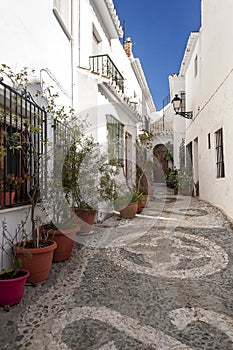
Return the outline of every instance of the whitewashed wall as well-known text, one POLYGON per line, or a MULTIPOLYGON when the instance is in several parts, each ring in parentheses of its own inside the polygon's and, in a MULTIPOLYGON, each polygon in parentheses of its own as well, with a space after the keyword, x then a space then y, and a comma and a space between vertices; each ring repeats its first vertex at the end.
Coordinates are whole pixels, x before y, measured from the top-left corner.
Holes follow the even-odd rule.
MULTIPOLYGON (((173 115, 173 131, 174 153, 174 166, 179 170, 180 166, 179 148, 182 141, 185 137, 186 119, 185 119, 178 115, 175 115, 175 113, 172 104, 170 107, 170 114, 173 115)), ((181 77, 176 75, 173 75, 169 76, 169 82, 171 101, 175 96, 177 93, 180 98, 182 92, 186 91, 185 90, 185 81, 184 77, 181 77)))
POLYGON ((232 117, 233 113, 233 56, 232 43, 233 31, 232 20, 233 4, 231 0, 227 0, 223 2, 216 0, 206 0, 202 2, 202 9, 203 17, 199 43, 194 52, 187 71, 186 78, 186 88, 188 107, 192 107, 194 111, 194 121, 187 126, 186 135, 186 143, 193 142, 198 136, 198 158, 195 162, 196 166, 198 161, 200 187, 200 194, 202 198, 222 208, 229 216, 233 218, 233 208, 232 204, 233 192, 233 158, 232 145, 233 123, 232 117), (224 152, 225 160, 225 178, 217 178, 215 140, 215 132, 223 127, 224 152), (198 74, 195 79, 193 69, 195 56, 198 55, 198 74), (208 149, 208 136, 209 132, 211 139, 211 149, 208 149))
MULTIPOLYGON (((26 66, 36 70, 36 76, 40 77, 41 73, 41 69, 48 69, 56 78, 71 97, 71 55, 70 42, 62 30, 52 11, 53 7, 53 1, 28 0, 16 1, 18 0, 0 1, 0 10, 1 16, 0 20, 1 28, 0 34, 1 46, 1 63, 5 63, 17 71, 26 66)), ((45 80, 46 73, 45 70, 42 74, 45 80)))

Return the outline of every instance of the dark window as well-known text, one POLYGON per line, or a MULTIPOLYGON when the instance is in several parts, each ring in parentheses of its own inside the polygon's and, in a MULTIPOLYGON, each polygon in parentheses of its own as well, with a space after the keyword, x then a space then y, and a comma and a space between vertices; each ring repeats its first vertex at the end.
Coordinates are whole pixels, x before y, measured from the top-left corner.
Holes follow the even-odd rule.
POLYGON ((194 62, 194 77, 196 77, 198 73, 198 56, 196 55, 194 62))
POLYGON ((211 149, 211 136, 209 132, 208 137, 208 149, 211 149))
POLYGON ((117 164, 122 164, 124 156, 124 138, 123 140, 124 132, 124 125, 111 115, 107 115, 107 120, 108 140, 108 146, 109 160, 112 161, 119 163, 117 164))
POLYGON ((217 178, 221 178, 225 177, 224 161, 223 144, 223 132, 222 128, 215 133, 216 143, 216 156, 217 174, 217 178))
POLYGON ((45 141, 47 137, 47 123, 46 112, 30 99, 28 94, 24 96, 2 82, 0 84, 0 208, 25 204, 29 203, 29 194, 36 180, 43 177, 45 169, 39 173, 39 161, 40 155, 45 153, 46 146, 45 141))
POLYGON ((193 151, 192 142, 190 142, 186 147, 186 168, 188 171, 188 172, 192 173, 193 163, 193 151))
POLYGON ((184 169, 185 165, 185 141, 183 138, 182 141, 179 147, 179 155, 180 165, 180 169, 184 169))
POLYGON ((181 92, 181 101, 182 99, 181 106, 181 112, 185 112, 186 110, 186 93, 185 92, 181 92))

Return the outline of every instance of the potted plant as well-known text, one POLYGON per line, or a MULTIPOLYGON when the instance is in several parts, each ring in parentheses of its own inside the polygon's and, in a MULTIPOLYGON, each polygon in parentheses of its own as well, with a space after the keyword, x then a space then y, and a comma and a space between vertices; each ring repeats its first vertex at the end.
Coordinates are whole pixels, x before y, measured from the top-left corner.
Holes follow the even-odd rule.
POLYGON ((151 152, 152 148, 152 142, 155 134, 144 129, 142 129, 140 134, 139 134, 135 145, 137 154, 136 177, 136 187, 138 192, 143 194, 142 203, 142 207, 146 207, 149 203, 150 199, 153 200, 154 194, 154 186, 152 186, 153 163, 149 156, 151 152))
POLYGON ((54 250, 53 261, 58 262, 64 261, 70 258, 73 250, 76 239, 76 235, 80 230, 80 226, 78 220, 76 216, 71 210, 66 202, 64 193, 59 185, 56 181, 56 179, 52 179, 47 185, 44 192, 41 192, 42 197, 41 212, 43 212, 43 222, 40 227, 40 232, 45 239, 55 241, 57 245, 56 249, 54 250))
POLYGON ((192 194, 193 184, 193 178, 191 173, 187 169, 183 169, 178 172, 178 180, 180 192, 183 195, 190 195, 192 194))
POLYGON ((63 225, 59 225, 58 227, 51 221, 48 223, 44 223, 46 224, 41 225, 40 230, 41 233, 44 238, 47 239, 51 240, 56 242, 57 246, 55 250, 54 249, 53 260, 55 262, 62 262, 70 258, 72 254, 75 243, 77 231, 78 233, 81 227, 77 224, 72 226, 70 222, 70 221, 66 223, 63 225))
POLYGON ((35 214, 36 209, 40 196, 39 182, 40 162, 40 155, 37 151, 37 145, 32 142, 33 138, 32 137, 33 129, 36 134, 40 132, 34 128, 27 122, 23 130, 14 132, 8 139, 11 144, 13 149, 17 149, 21 148, 25 158, 30 157, 25 153, 30 149, 35 161, 34 172, 33 174, 27 175, 23 178, 19 178, 13 174, 9 174, 8 179, 8 183, 18 189, 24 183, 26 184, 27 194, 30 204, 30 209, 26 216, 30 215, 31 228, 28 233, 22 232, 23 240, 16 243, 13 248, 17 259, 20 259, 22 263, 22 268, 30 271, 30 275, 28 278, 28 282, 35 284, 39 283, 47 279, 52 263, 53 252, 56 247, 56 243, 52 241, 46 241, 40 240, 38 225, 38 221, 35 214))
POLYGON ((110 202, 115 199, 117 195, 115 177, 118 171, 114 164, 109 164, 107 157, 103 152, 102 154, 98 145, 91 136, 84 136, 73 142, 64 162, 62 178, 64 190, 66 194, 66 198, 76 215, 80 218, 80 231, 84 232, 88 232, 92 229, 98 208, 101 202, 110 202))
POLYGON ((172 189, 174 190, 174 194, 178 194, 178 173, 176 169, 174 168, 175 169, 168 168, 166 172, 166 183, 167 187, 172 189))
POLYGON ((6 181, 2 180, 4 177, 3 169, 1 169, 0 174, 1 181, 0 182, 0 205, 9 205, 13 203, 14 202, 15 194, 15 190, 12 185, 9 181, 7 181, 10 174, 6 176, 6 181))
POLYGON ((35 214, 40 200, 40 175, 42 171, 41 168, 40 163, 42 155, 38 152, 37 143, 34 142, 33 134, 38 135, 40 129, 36 128, 27 121, 24 128, 21 132, 17 131, 15 135, 11 135, 14 139, 14 147, 20 147, 25 154, 25 158, 30 159, 30 156, 34 159, 34 163, 33 172, 26 178, 27 184, 27 194, 30 205, 29 213, 30 211, 30 231, 23 233, 23 240, 15 244, 13 248, 17 258, 21 259, 23 268, 30 271, 30 275, 28 279, 28 282, 34 285, 42 282, 48 278, 52 263, 53 255, 55 249, 57 245, 55 241, 46 241, 41 238, 39 230, 40 224, 40 218, 35 214), (30 155, 26 154, 30 150, 30 155))
POLYGON ((12 249, 15 240, 21 230, 22 226, 20 224, 17 228, 14 237, 8 232, 6 222, 2 220, 2 239, 0 244, 0 248, 6 255, 10 257, 11 261, 11 265, 9 269, 4 268, 3 260, 1 260, 0 277, 0 305, 4 306, 7 311, 9 306, 19 303, 23 297, 25 284, 29 276, 29 271, 21 269, 22 265, 21 259, 17 259, 12 249))
MULTIPOLYGON (((16 259, 20 259, 22 263, 22 268, 29 270, 30 274, 28 282, 35 284, 42 282, 48 277, 52 262, 53 252, 56 247, 56 243, 52 241, 45 241, 40 239, 39 226, 39 221, 36 212, 38 204, 40 200, 40 176, 42 172, 41 162, 42 154, 40 151, 39 143, 43 122, 35 111, 32 119, 18 109, 13 118, 8 114, 8 109, 1 114, 1 118, 6 121, 14 119, 12 124, 5 123, 1 129, 1 137, 0 154, 3 159, 9 155, 7 154, 20 152, 18 159, 20 163, 19 169, 23 169, 26 174, 29 173, 22 181, 16 176, 11 174, 11 186, 17 182, 19 186, 25 185, 25 194, 27 197, 27 202, 30 206, 28 213, 26 214, 27 222, 31 226, 27 231, 23 230, 20 237, 22 240, 16 242, 13 248, 16 259)), ((12 103, 16 103, 18 99, 31 103, 27 89, 28 87, 30 73, 26 67, 18 73, 14 73, 8 66, 2 64, 0 71, 11 80, 15 93, 15 100, 13 99, 12 103)), ((44 144, 48 141, 44 139, 44 144)))
MULTIPOLYGON (((13 173, 10 173, 6 175, 6 181, 2 181, 0 185, 0 205, 3 204, 7 205, 12 204, 13 204, 15 198, 16 192, 18 195, 16 196, 19 196, 18 191, 19 193, 20 189, 30 177, 30 175, 28 174, 24 174, 24 176, 18 176, 13 173)), ((4 174, 1 174, 1 178, 4 178, 4 174)))
POLYGON ((133 218, 135 217, 138 211, 138 210, 141 211, 141 204, 139 209, 138 204, 139 202, 142 198, 143 194, 138 192, 135 186, 132 190, 128 188, 128 191, 119 191, 117 199, 115 201, 115 207, 120 213, 121 217, 128 219, 133 218))

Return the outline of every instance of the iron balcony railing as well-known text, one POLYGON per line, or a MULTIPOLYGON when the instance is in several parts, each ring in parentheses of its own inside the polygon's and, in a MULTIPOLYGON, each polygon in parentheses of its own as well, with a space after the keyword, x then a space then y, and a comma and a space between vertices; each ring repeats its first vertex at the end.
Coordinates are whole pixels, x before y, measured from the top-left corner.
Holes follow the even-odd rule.
POLYGON ((47 128, 47 115, 45 110, 36 104, 29 93, 25 91, 20 93, 8 85, 1 81, 0 84, 0 209, 30 203, 30 193, 35 181, 35 177, 44 176, 38 173, 40 155, 47 153, 46 152, 47 128))
POLYGON ((111 59, 107 54, 103 55, 89 56, 91 71, 95 73, 100 74, 107 77, 112 79, 123 93, 124 91, 124 79, 123 77, 111 59))

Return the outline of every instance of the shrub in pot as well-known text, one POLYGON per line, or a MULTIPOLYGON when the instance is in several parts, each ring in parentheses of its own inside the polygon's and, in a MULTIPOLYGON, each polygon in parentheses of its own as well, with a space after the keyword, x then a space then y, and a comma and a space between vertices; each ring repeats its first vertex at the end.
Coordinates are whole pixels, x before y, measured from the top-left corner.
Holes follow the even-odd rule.
POLYGON ((84 136, 76 142, 73 142, 67 155, 64 162, 62 178, 63 185, 67 200, 72 209, 80 219, 80 231, 85 232, 89 232, 94 224, 97 211, 100 203, 102 202, 109 203, 114 200, 117 196, 115 177, 118 171, 114 164, 108 162, 107 157, 100 149, 97 143, 95 143, 93 138, 89 136, 84 136))
POLYGON ((120 213, 121 217, 128 219, 133 218, 135 217, 138 211, 138 201, 143 198, 141 193, 139 193, 135 188, 131 190, 133 192, 129 191, 118 195, 118 197, 115 202, 115 207, 120 213))
POLYGON ((178 185, 180 190, 180 194, 185 195, 190 195, 192 194, 193 186, 193 177, 191 173, 191 172, 186 169, 181 169, 178 173, 178 185))
POLYGON ((45 239, 48 239, 56 242, 57 246, 55 250, 54 249, 53 260, 55 262, 61 262, 66 260, 70 258, 72 254, 76 239, 76 234, 79 232, 80 228, 79 224, 73 225, 69 221, 68 223, 63 225, 59 225, 59 229, 52 221, 46 224, 45 224, 40 227, 40 231, 42 235, 45 239))

